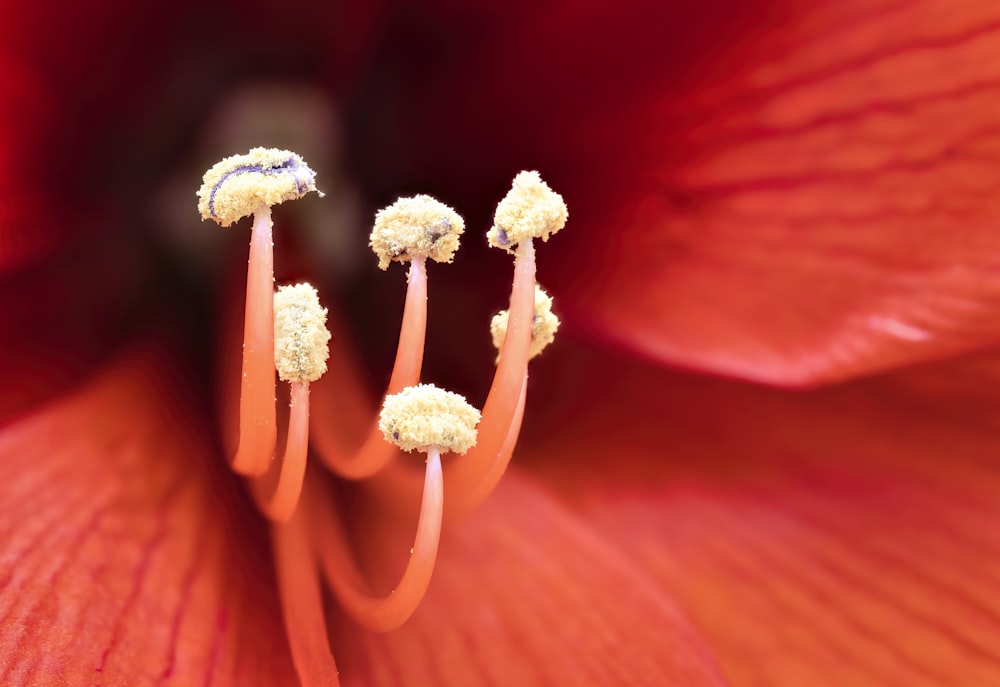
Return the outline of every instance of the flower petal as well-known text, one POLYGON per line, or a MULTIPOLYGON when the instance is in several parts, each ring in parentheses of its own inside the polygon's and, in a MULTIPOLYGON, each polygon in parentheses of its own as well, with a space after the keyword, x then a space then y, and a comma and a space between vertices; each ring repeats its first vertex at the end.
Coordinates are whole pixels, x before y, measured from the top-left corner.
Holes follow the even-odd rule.
POLYGON ((779 392, 733 383, 651 371, 633 363, 603 364, 608 373, 588 382, 606 390, 607 398, 572 409, 580 432, 555 439, 537 451, 540 473, 612 540, 672 593, 718 653, 725 675, 735 687, 762 685, 887 685, 993 684, 1000 681, 1000 484, 996 469, 999 356, 994 354, 806 394, 779 392))
POLYGON ((657 360, 783 385, 810 385, 983 347, 1000 339, 1000 264, 1000 213, 995 169, 1000 142, 1000 6, 990 0, 762 1, 751 3, 564 2, 523 10, 518 17, 465 15, 452 8, 447 30, 470 41, 460 60, 433 62, 438 78, 409 81, 433 103, 448 102, 449 107, 414 107, 413 137, 421 136, 418 170, 451 165, 451 185, 500 186, 489 174, 537 165, 570 204, 570 230, 557 238, 564 265, 543 272, 569 322, 657 360), (488 162, 480 173, 452 162, 469 149, 488 162), (493 142, 497 131, 506 132, 502 147, 493 142))
POLYGON ((163 352, 145 350, 104 370, 82 389, 7 426, 0 432, 0 520, 4 527, 0 545, 0 680, 4 685, 288 685, 294 678, 273 589, 274 585, 265 540, 256 541, 247 532, 263 530, 215 465, 223 465, 208 442, 163 352))
MULTIPOLYGON (((343 629, 337 647, 344 685, 657 685, 723 685, 710 654, 665 593, 653 587, 642 573, 584 527, 545 492, 522 477, 510 475, 486 505, 466 521, 445 531, 434 579, 421 607, 402 629, 382 635, 343 629)), ((405 554, 409 545, 403 538, 395 550, 405 554)), ((366 522, 366 541, 371 536, 366 522)))

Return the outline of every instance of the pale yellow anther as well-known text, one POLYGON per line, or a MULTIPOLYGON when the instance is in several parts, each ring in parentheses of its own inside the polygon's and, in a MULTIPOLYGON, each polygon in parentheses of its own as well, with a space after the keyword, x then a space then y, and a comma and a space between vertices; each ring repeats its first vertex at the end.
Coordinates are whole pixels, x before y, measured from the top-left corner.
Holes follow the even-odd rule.
POLYGON ((280 379, 289 382, 312 382, 320 378, 327 370, 326 362, 329 356, 328 344, 331 336, 326 326, 327 310, 320 305, 316 289, 307 283, 279 287, 274 297, 275 332, 274 336, 275 364, 280 379))
MULTIPOLYGON (((560 324, 558 317, 551 311, 553 300, 546 292, 536 285, 534 303, 534 314, 532 322, 532 334, 529 352, 529 358, 533 358, 538 355, 553 341, 560 324)), ((508 310, 502 310, 493 317, 490 324, 490 328, 493 344, 499 352, 506 336, 509 314, 508 310)))
POLYGON ((541 178, 537 171, 522 171, 515 178, 511 189, 498 205, 495 213, 494 224, 487 234, 488 241, 491 246, 505 249, 512 253, 518 243, 529 238, 540 238, 545 241, 564 226, 568 217, 568 211, 562 196, 551 189, 541 178))
POLYGON ((392 260, 402 262, 418 257, 427 257, 438 262, 450 262, 459 246, 459 236, 464 232, 464 221, 458 213, 450 207, 427 195, 418 195, 410 198, 402 198, 377 213, 370 239, 370 246, 379 258, 379 267, 385 270, 392 260))
POLYGON ((253 148, 247 154, 228 157, 213 165, 204 175, 203 184, 197 193, 199 201, 198 208, 203 219, 212 219, 224 227, 263 208, 301 197, 311 191, 317 191, 315 184, 315 174, 297 154, 284 150, 269 148, 253 148))
POLYGON ((429 383, 406 388, 398 394, 386 396, 379 419, 379 428, 387 441, 396 445, 405 451, 423 450, 436 446, 439 450, 465 454, 476 442, 476 426, 480 419, 480 412, 468 403, 461 395, 443 390, 429 383))

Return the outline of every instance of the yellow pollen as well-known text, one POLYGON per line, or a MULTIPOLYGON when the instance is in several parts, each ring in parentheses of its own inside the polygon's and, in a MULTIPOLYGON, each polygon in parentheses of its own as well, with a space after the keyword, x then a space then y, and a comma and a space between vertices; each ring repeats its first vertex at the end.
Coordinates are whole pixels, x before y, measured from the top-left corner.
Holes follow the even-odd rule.
POLYGON ((329 356, 328 345, 331 336, 326 326, 327 310, 320 305, 316 289, 307 283, 279 287, 274 296, 274 334, 275 366, 281 380, 288 382, 312 382, 320 378, 327 370, 326 362, 329 356))
POLYGON ((568 211, 562 196, 551 189, 541 178, 537 171, 522 171, 515 178, 511 189, 498 205, 494 217, 494 225, 487 233, 488 242, 492 246, 512 252, 514 247, 523 240, 530 238, 540 238, 545 241, 564 226, 568 217, 568 211))
MULTIPOLYGON (((536 285, 534 300, 534 316, 532 322, 532 334, 529 352, 529 358, 533 358, 540 354, 553 340, 561 322, 551 309, 553 300, 546 292, 536 285)), ((509 311, 503 309, 492 318, 490 328, 493 344, 499 352, 506 336, 509 315, 509 311)))
POLYGON ((379 267, 385 271, 391 261, 405 262, 413 258, 428 257, 438 262, 451 262, 459 246, 459 236, 464 232, 464 221, 454 209, 427 195, 419 195, 408 198, 402 198, 377 213, 370 237, 370 246, 379 258, 379 267))
POLYGON ((403 389, 400 393, 386 397, 379 419, 379 428, 387 441, 396 445, 405 451, 423 450, 436 446, 439 450, 465 454, 476 442, 476 426, 480 419, 480 413, 460 395, 429 384, 421 384, 403 389))
POLYGON ((263 208, 301 197, 311 191, 319 192, 315 185, 315 174, 298 155, 285 150, 258 147, 250 150, 248 154, 228 157, 215 164, 205 173, 202 185, 197 194, 199 200, 198 207, 203 219, 212 219, 224 227, 263 208))

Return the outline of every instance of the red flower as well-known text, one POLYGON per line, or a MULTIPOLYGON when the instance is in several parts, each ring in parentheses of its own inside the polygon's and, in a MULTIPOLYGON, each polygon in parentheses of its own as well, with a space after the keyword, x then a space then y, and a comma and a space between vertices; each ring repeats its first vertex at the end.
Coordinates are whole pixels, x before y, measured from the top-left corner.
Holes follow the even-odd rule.
MULTIPOLYGON (((152 201, 227 83, 304 74, 342 105, 350 136, 351 173, 375 204, 399 192, 433 191, 462 209, 476 228, 518 168, 541 168, 572 209, 568 231, 539 250, 540 274, 567 322, 554 349, 533 365, 525 427, 513 467, 496 493, 467 520, 447 525, 432 585, 418 613, 398 631, 371 635, 329 607, 330 635, 311 648, 335 655, 344 684, 986 685, 1000 680, 995 394, 1000 211, 995 198, 1000 10, 989 2, 760 2, 552 4, 522 7, 438 3, 366 8, 117 4, 77 9, 10 5, 0 20, 0 270, 4 426, 0 430, 0 681, 4 684, 295 684, 264 526, 225 467, 203 371, 209 293, 218 280, 178 265, 152 201)), ((453 268, 432 275, 430 374, 473 391, 490 357, 433 319, 495 273, 470 321, 500 305, 504 264, 469 242, 453 268)), ((343 488, 344 500, 358 505, 357 552, 373 576, 391 575, 411 538, 354 488, 343 488)), ((353 336, 384 341, 387 324, 358 316, 353 336)), ((330 374, 350 390, 362 368, 345 363, 330 374)))

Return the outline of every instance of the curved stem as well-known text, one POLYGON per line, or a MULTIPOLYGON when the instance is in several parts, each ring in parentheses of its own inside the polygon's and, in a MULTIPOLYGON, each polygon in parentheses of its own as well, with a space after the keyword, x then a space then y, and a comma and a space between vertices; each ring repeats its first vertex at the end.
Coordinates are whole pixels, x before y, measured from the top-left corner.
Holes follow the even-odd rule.
MULTIPOLYGON (((344 452, 334 425, 323 421, 324 416, 337 411, 331 407, 335 401, 326 395, 317 398, 312 430, 316 454, 325 465, 342 477, 354 480, 367 478, 380 471, 397 454, 398 449, 384 440, 376 417, 363 444, 352 455, 344 452)), ((421 370, 426 329, 427 279, 424 258, 411 259, 406 300, 395 362, 386 393, 388 395, 397 393, 404 388, 418 383, 421 370)))
POLYGON ((430 582, 437 555, 443 510, 444 490, 440 457, 437 449, 430 449, 428 454, 421 509, 411 555, 401 579, 394 590, 385 596, 373 595, 355 563, 341 528, 339 518, 324 498, 310 498, 310 503, 315 509, 313 519, 322 570, 330 587, 346 612, 360 624, 374 631, 387 631, 399 627, 413 614, 422 599, 430 582))
POLYGON ((284 622, 294 665, 298 674, 302 687, 336 687, 339 683, 338 672, 329 644, 316 558, 310 543, 308 526, 300 512, 288 524, 271 526, 279 595, 284 622))
POLYGON ((247 279, 240 406, 239 444, 232 462, 233 471, 246 475, 260 475, 266 471, 273 456, 276 444, 273 293, 273 249, 271 215, 268 207, 262 207, 255 213, 250 245, 247 279))
POLYGON ((290 519, 294 513, 299 501, 306 467, 309 436, 309 382, 290 384, 291 392, 289 423, 284 457, 273 465, 271 472, 277 469, 278 475, 276 480, 267 475, 254 482, 253 487, 258 507, 267 517, 276 522, 284 522, 290 519), (260 493, 266 488, 264 483, 276 482, 268 497, 260 493))
POLYGON ((518 245, 509 311, 508 328, 500 354, 499 362, 489 394, 483 408, 476 446, 460 459, 452 462, 448 467, 449 498, 462 498, 463 494, 479 488, 480 483, 499 471, 496 480, 503 474, 516 440, 520 422, 518 406, 523 413, 532 325, 534 315, 535 259, 532 241, 528 240, 518 245), (509 443, 509 450, 505 457, 505 449, 509 443))
POLYGON ((505 473, 511 459, 519 434, 525 406, 527 389, 527 377, 524 378, 512 423, 495 459, 481 476, 479 481, 469 486, 465 490, 453 489, 451 482, 448 483, 448 493, 452 495, 447 502, 448 515, 458 514, 472 509, 481 504, 497 486, 505 473))

